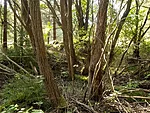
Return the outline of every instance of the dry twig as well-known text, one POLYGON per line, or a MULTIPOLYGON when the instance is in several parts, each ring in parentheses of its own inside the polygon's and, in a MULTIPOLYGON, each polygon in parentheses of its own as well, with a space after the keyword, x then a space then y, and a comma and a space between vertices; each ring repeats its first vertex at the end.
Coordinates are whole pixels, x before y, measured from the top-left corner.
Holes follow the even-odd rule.
POLYGON ((143 99, 150 100, 150 97, 137 96, 133 96, 123 95, 118 95, 118 97, 123 98, 132 98, 143 99))
POLYGON ((92 113, 99 113, 96 111, 91 107, 85 104, 78 101, 79 100, 72 99, 75 103, 81 106, 86 110, 92 113))

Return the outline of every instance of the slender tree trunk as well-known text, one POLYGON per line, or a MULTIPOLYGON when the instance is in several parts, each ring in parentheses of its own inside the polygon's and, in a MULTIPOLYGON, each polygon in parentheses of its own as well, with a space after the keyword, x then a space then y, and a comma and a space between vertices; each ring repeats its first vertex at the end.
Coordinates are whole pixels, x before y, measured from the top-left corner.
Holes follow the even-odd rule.
POLYGON ((81 0, 76 0, 76 5, 75 3, 77 13, 78 25, 78 29, 80 30, 85 29, 84 24, 85 24, 84 21, 84 17, 82 8, 81 4, 81 0))
POLYGON ((4 24, 3 37, 3 51, 6 52, 7 50, 7 0, 4 0, 4 24))
MULTIPOLYGON (((87 44, 87 48, 88 54, 85 60, 85 63, 84 68, 82 72, 83 75, 88 75, 90 63, 91 53, 91 47, 90 38, 92 33, 93 25, 94 18, 93 15, 94 14, 93 11, 93 0, 92 1, 91 9, 92 17, 92 25, 89 32, 89 38, 87 44)), ((88 31, 88 27, 89 13, 90 8, 89 5, 91 0, 88 0, 87 2, 87 6, 86 11, 87 9, 86 13, 85 26, 86 33, 88 31)))
POLYGON ((61 13, 62 26, 63 34, 63 39, 65 50, 68 63, 69 74, 70 76, 68 77, 72 78, 73 81, 74 77, 74 71, 73 66, 75 58, 75 51, 73 46, 73 42, 72 29, 72 16, 71 12, 72 14, 71 10, 72 12, 71 8, 72 9, 72 5, 71 1, 66 0, 62 0, 60 1, 61 13), (69 6, 70 4, 71 6, 69 6))
POLYGON ((22 62, 23 50, 23 44, 24 32, 23 26, 21 24, 20 33, 20 41, 19 45, 20 51, 20 64, 22 62))
POLYGON ((102 50, 104 46, 105 42, 105 37, 106 39, 105 33, 106 29, 107 17, 107 9, 109 1, 110 0, 101 0, 100 4, 99 5, 99 9, 98 13, 97 24, 96 33, 92 43, 91 57, 89 71, 89 84, 88 82, 89 90, 89 98, 98 101, 102 98, 103 90, 102 80, 103 74, 103 72, 104 60, 102 56, 100 63, 99 61, 100 57, 102 54, 102 50), (100 66, 97 66, 98 65, 100 66))
MULTIPOLYGON (((53 40, 56 40, 56 18, 53 14, 53 40)), ((54 11, 56 8, 56 4, 54 0, 54 11)))
POLYGON ((140 58, 140 44, 142 39, 147 32, 150 28, 150 26, 145 29, 147 30, 143 30, 143 29, 145 26, 148 20, 148 17, 150 13, 150 7, 148 10, 145 18, 143 23, 140 27, 139 31, 138 32, 139 19, 138 18, 140 6, 139 8, 139 2, 136 0, 136 16, 137 14, 136 19, 136 33, 135 31, 136 38, 134 40, 134 44, 133 57, 136 58, 140 58))
MULTIPOLYGON (((58 26, 62 26, 62 23, 61 23, 59 18, 56 13, 56 12, 53 7, 49 0, 46 0, 48 8, 50 9, 52 14, 54 15, 52 16, 55 16, 56 21, 58 25, 58 26)), ((54 0, 57 6, 58 10, 60 10, 60 9, 56 0, 54 0)))
MULTIPOLYGON (((87 18, 88 20, 88 14, 87 16, 88 10, 86 13, 86 17, 85 19, 84 16, 82 6, 82 2, 81 1, 83 0, 76 0, 75 6, 76 8, 76 13, 78 21, 78 26, 79 36, 82 37, 86 35, 86 30, 84 29, 88 28, 87 24, 88 25, 87 21, 88 22, 87 18), (85 24, 84 20, 84 18, 86 22, 85 24)), ((86 2, 88 3, 89 1, 89 0, 86 2)), ((88 4, 87 5, 88 7, 88 4)))
POLYGON ((40 73, 44 75, 45 79, 45 84, 48 94, 49 99, 51 100, 55 107, 56 107, 61 104, 62 98, 60 93, 58 89, 58 86, 56 85, 52 71, 48 63, 48 60, 46 54, 45 44, 43 38, 42 26, 41 15, 40 8, 40 4, 39 0, 29 0, 30 9, 31 19, 31 23, 33 35, 34 41, 35 39, 36 56, 38 62, 39 70, 40 68, 40 73))
POLYGON ((90 6, 89 8, 90 4, 90 1, 92 0, 87 0, 86 15, 85 22, 85 29, 87 32, 88 28, 88 24, 89 16, 90 6))
POLYGON ((35 46, 35 42, 33 37, 34 37, 32 32, 31 21, 29 15, 30 11, 29 10, 28 1, 26 0, 21 0, 21 8, 22 18, 26 27, 26 31, 28 32, 30 38, 31 44, 35 55, 36 53, 35 46))
MULTIPOLYGON (((17 26, 16 28, 17 21, 15 13, 14 14, 14 48, 17 49, 17 26)), ((14 3, 14 7, 16 13, 16 5, 14 3)))
POLYGON ((0 38, 1 42, 0 40, 1 45, 3 41, 2 42, 3 38, 3 34, 2 36, 3 29, 2 18, 2 5, 0 5, 0 15, 1 25, 0 38))
POLYGON ((67 21, 68 25, 68 37, 70 45, 70 50, 72 62, 73 66, 76 62, 76 58, 75 55, 76 57, 75 52, 73 41, 73 33, 72 28, 73 30, 72 19, 72 0, 68 0, 68 19, 67 17, 68 23, 67 21))
POLYGON ((121 18, 120 22, 119 22, 117 31, 116 32, 113 40, 112 43, 110 52, 108 65, 110 65, 111 64, 114 57, 114 50, 118 39, 123 26, 125 22, 126 18, 128 15, 129 14, 132 1, 133 0, 128 0, 126 9, 122 17, 121 18))

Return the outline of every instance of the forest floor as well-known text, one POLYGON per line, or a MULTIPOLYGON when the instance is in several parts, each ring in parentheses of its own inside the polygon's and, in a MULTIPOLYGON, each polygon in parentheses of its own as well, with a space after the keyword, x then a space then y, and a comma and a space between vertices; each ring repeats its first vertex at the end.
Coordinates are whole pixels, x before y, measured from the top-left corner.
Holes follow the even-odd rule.
MULTIPOLYGON (((82 79, 85 77, 82 77, 76 76, 76 81, 75 79, 74 83, 62 77, 58 77, 56 78, 60 89, 68 103, 68 105, 66 109, 62 108, 54 109, 50 112, 44 112, 47 113, 150 113, 150 105, 148 100, 150 100, 150 97, 144 98, 146 96, 140 95, 142 96, 136 96, 136 94, 146 92, 150 93, 150 90, 146 89, 145 90, 141 88, 141 89, 137 88, 129 90, 126 92, 127 94, 126 96, 116 95, 114 94, 105 96, 104 100, 101 101, 101 102, 83 101, 83 99, 85 92, 87 83, 86 79, 82 79), (131 95, 128 94, 134 92, 134 90, 138 92, 136 92, 131 95), (135 96, 132 96, 133 95, 135 96)), ((1 87, 8 79, 8 77, 4 76, 0 76, 0 81, 1 87)), ((122 81, 122 78, 121 79, 122 81)), ((117 85, 118 87, 118 84, 117 85)))
MULTIPOLYGON (((147 65, 145 66, 146 68, 139 69, 139 67, 134 67, 134 69, 130 64, 130 70, 132 73, 128 72, 129 70, 128 70, 120 75, 114 77, 113 81, 114 83, 115 92, 114 92, 110 94, 104 93, 104 97, 102 101, 100 102, 96 102, 87 100, 87 98, 85 98, 85 94, 87 86, 87 76, 84 76, 80 74, 81 73, 77 71, 75 75, 75 79, 74 82, 71 81, 67 79, 68 74, 67 73, 67 65, 66 60, 64 54, 56 51, 49 51, 52 52, 54 56, 49 56, 51 60, 50 59, 50 63, 54 72, 56 80, 62 93, 66 100, 67 100, 68 104, 67 108, 60 108, 54 109, 50 112, 48 113, 150 113, 150 84, 149 80, 146 79, 141 76, 144 73, 139 73, 143 71, 141 70, 149 71, 149 65, 147 69, 147 65), (138 68, 138 71, 134 71, 138 68)), ((9 73, 5 73, 7 74, 0 75, 0 90, 4 84, 10 79, 13 77, 10 75, 6 75, 9 73)), ((4 73, 4 70, 0 70, 1 73, 4 73)))
MULTIPOLYGON (((85 99, 85 94, 87 86, 87 76, 85 76, 81 75, 79 71, 76 72, 75 81, 73 82, 66 79, 67 75, 66 73, 59 75, 56 77, 59 85, 61 87, 63 94, 67 100, 69 104, 67 109, 73 112, 70 113, 150 113, 150 103, 149 105, 150 99, 150 84, 149 80, 148 80, 141 75, 150 71, 150 69, 148 65, 149 61, 142 67, 140 67, 143 62, 139 62, 142 63, 135 66, 132 64, 126 64, 128 69, 122 73, 121 74, 121 75, 114 76, 113 80, 114 84, 115 92, 114 92, 110 94, 104 94, 104 99, 100 102, 88 101, 86 97, 85 99)), ((66 72, 67 66, 65 62, 63 64, 61 61, 61 67, 63 67, 63 72, 66 72)), ((50 113, 53 113, 57 111, 57 109, 56 108, 55 110, 50 113)), ((64 55, 60 55, 58 56, 62 56, 64 55)), ((57 70, 56 73, 58 74, 57 70)), ((62 59, 62 58, 63 57, 59 58, 62 59)), ((79 70, 81 69, 76 69, 79 70)))

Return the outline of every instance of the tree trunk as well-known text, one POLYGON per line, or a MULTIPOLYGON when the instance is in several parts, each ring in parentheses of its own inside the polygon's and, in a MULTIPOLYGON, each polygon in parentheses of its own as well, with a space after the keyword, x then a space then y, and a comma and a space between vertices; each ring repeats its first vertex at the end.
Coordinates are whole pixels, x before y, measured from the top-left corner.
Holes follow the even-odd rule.
POLYGON ((139 15, 139 11, 140 7, 139 6, 139 2, 136 0, 136 16, 137 14, 136 19, 136 32, 134 33, 136 37, 134 40, 134 44, 133 57, 136 58, 140 58, 140 44, 142 39, 147 32, 150 28, 150 26, 145 29, 147 30, 143 30, 148 20, 148 19, 150 12, 150 7, 148 10, 143 23, 140 27, 139 32, 138 29, 139 21, 138 17, 139 15))
MULTIPOLYGON (((84 68, 82 72, 83 75, 88 75, 90 63, 91 53, 91 46, 90 39, 92 35, 93 23, 94 19, 93 14, 94 16, 93 9, 93 5, 94 1, 92 0, 91 10, 92 16, 92 25, 90 29, 89 34, 87 45, 87 49, 88 53, 87 57, 85 59, 85 63, 84 68)), ((91 0, 88 0, 87 3, 86 14, 85 23, 85 27, 86 33, 88 30, 88 28, 89 24, 88 26, 89 15, 90 5, 89 7, 90 3, 91 0)))
POLYGON ((78 29, 81 30, 83 29, 81 28, 85 29, 84 26, 85 22, 84 24, 84 17, 82 8, 81 4, 81 0, 76 0, 76 4, 75 5, 77 13, 78 25, 78 29))
POLYGON ((85 31, 89 30, 88 29, 88 25, 89 15, 90 8, 89 10, 90 6, 89 8, 90 4, 90 0, 87 0, 86 15, 85 22, 85 31))
POLYGON ((20 34, 20 40, 19 44, 20 52, 20 64, 22 62, 23 50, 23 44, 24 34, 24 30, 22 24, 19 32, 20 34))
POLYGON ((72 19, 72 0, 68 0, 68 19, 67 17, 68 22, 67 20, 68 26, 68 37, 70 45, 70 50, 72 61, 73 66, 76 62, 76 58, 75 55, 76 57, 75 52, 73 41, 73 33, 72 28, 73 30, 72 19))
POLYGON ((66 54, 68 65, 69 72, 69 76, 73 81, 74 77, 74 73, 73 64, 75 63, 74 60, 76 59, 75 56, 75 52, 73 44, 72 26, 72 2, 68 0, 62 0, 60 1, 61 13, 62 26, 63 34, 63 40, 66 54))
POLYGON ((123 26, 125 22, 126 18, 128 15, 129 14, 132 1, 133 0, 128 0, 127 5, 125 12, 124 12, 122 17, 121 18, 120 22, 119 22, 117 31, 116 32, 113 40, 112 43, 110 52, 108 65, 110 65, 111 64, 114 57, 114 50, 118 39, 123 26))
POLYGON ((4 24, 3 37, 3 51, 6 52, 7 50, 7 0, 4 0, 4 24))
POLYGON ((134 45, 133 56, 135 58, 140 58, 140 50, 139 52, 140 47, 140 43, 134 45))
POLYGON ((43 37, 42 26, 41 16, 40 9, 40 4, 39 0, 29 0, 30 9, 31 19, 31 23, 33 35, 34 41, 35 39, 36 56, 39 68, 40 69, 40 73, 44 75, 45 79, 45 84, 48 94, 48 96, 51 101, 55 107, 56 107, 61 104, 62 104, 61 101, 62 98, 60 93, 58 89, 58 86, 56 85, 52 71, 48 63, 48 58, 47 60, 45 45, 43 37))
MULTIPOLYGON (((15 13, 14 14, 14 48, 17 49, 17 28, 16 27, 17 21, 15 13)), ((16 4, 14 4, 14 7, 16 13, 16 4)))
POLYGON ((89 90, 89 99, 93 99, 97 101, 98 101, 102 98, 103 90, 102 82, 103 72, 104 60, 102 56, 100 63, 98 68, 96 65, 98 65, 100 56, 101 56, 103 47, 104 47, 105 41, 105 37, 106 37, 105 35, 107 19, 107 9, 109 1, 110 0, 101 0, 100 4, 99 5, 99 10, 98 14, 97 23, 96 33, 92 43, 91 57, 89 71, 89 84, 88 82, 89 90))
MULTIPOLYGON (((53 14, 53 40, 56 40, 56 18, 53 14)), ((55 6, 56 8, 55 0, 54 2, 54 10, 56 9, 55 6)))
POLYGON ((34 37, 32 32, 31 21, 29 15, 30 11, 29 10, 28 1, 26 0, 21 0, 21 8, 22 18, 26 27, 26 31, 28 32, 30 38, 31 44, 35 55, 36 53, 35 46, 35 42, 33 37, 34 37))
MULTIPOLYGON (((2 34, 3 30, 3 24, 2 24, 1 24, 0 36, 0 41, 1 39, 0 43, 2 44, 3 40, 2 42, 3 38, 3 32, 2 34)), ((0 17, 1 23, 2 23, 2 6, 0 3, 0 17)))
MULTIPOLYGON (((62 26, 62 23, 61 23, 59 18, 56 13, 56 12, 53 7, 49 0, 46 0, 48 8, 50 9, 52 14, 53 14, 54 17, 55 15, 55 19, 58 25, 58 26, 62 26)), ((60 10, 58 4, 56 0, 54 0, 58 8, 58 10, 60 10)))

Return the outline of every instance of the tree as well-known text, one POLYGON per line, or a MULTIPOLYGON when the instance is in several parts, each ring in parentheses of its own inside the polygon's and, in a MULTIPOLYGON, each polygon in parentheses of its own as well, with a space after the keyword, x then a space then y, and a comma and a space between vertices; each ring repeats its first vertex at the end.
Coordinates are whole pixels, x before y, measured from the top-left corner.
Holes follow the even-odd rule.
POLYGON ((4 24, 3 37, 3 51, 6 52, 7 50, 7 0, 4 0, 4 19, 3 26, 4 24))
POLYGON ((31 23, 33 35, 33 40, 34 38, 35 44, 36 56, 38 64, 40 71, 40 73, 44 75, 45 79, 45 84, 48 94, 49 99, 51 100, 53 105, 56 107, 61 104, 63 103, 61 103, 62 101, 62 97, 58 89, 58 86, 56 85, 52 71, 48 63, 48 59, 47 59, 45 46, 43 38, 42 25, 40 9, 40 4, 39 0, 29 0, 30 13, 31 19, 31 23))
MULTIPOLYGON (((56 19, 54 18, 56 18, 53 14, 53 40, 56 40, 56 19)), ((56 8, 56 2, 54 0, 54 6, 53 4, 54 7, 54 11, 56 8)))
POLYGON ((3 24, 2 20, 3 22, 2 17, 2 5, 0 3, 0 16, 1 28, 0 35, 1 33, 0 38, 1 41, 0 42, 2 45, 2 38, 3 40, 2 34, 3 28, 3 24))
POLYGON ((135 37, 133 41, 134 43, 133 57, 136 58, 140 58, 140 46, 141 40, 142 40, 144 36, 150 28, 150 26, 148 26, 145 30, 144 27, 145 27, 148 20, 148 17, 150 13, 150 8, 148 8, 145 18, 144 20, 143 18, 143 24, 142 22, 140 26, 139 27, 140 22, 139 17, 139 13, 143 2, 139 3, 141 2, 138 0, 134 1, 136 2, 136 18, 135 22, 136 20, 135 24, 136 28, 135 27, 134 37, 135 37))
POLYGON ((102 82, 103 74, 104 60, 102 56, 100 63, 99 60, 99 59, 102 54, 103 48, 105 43, 106 33, 105 35, 106 30, 107 16, 107 9, 109 1, 110 0, 101 0, 99 6, 99 8, 97 20, 97 24, 96 33, 92 43, 91 57, 90 61, 89 74, 89 79, 88 83, 89 89, 89 98, 98 101, 102 98, 103 88, 102 82))
MULTIPOLYGON (((54 8, 50 2, 49 0, 46 0, 47 5, 51 12, 55 18, 56 23, 57 21, 58 26, 62 26, 62 24, 54 8)), ((54 0, 55 3, 59 11, 60 11, 59 5, 58 4, 56 0, 54 0)))
MULTIPOLYGON (((82 70, 82 74, 85 75, 89 74, 88 73, 88 69, 90 62, 90 54, 91 50, 90 47, 91 49, 90 45, 91 47, 90 43, 90 39, 91 33, 90 33, 91 31, 88 32, 89 24, 88 25, 89 21, 90 14, 89 16, 90 11, 90 7, 91 5, 91 14, 93 10, 93 0, 92 1, 92 6, 91 4, 90 6, 91 0, 87 0, 86 2, 83 0, 75 0, 76 15, 77 19, 78 26, 78 30, 77 30, 79 37, 80 38, 84 40, 86 36, 87 39, 88 37, 88 41, 86 41, 86 44, 87 54, 88 52, 87 56, 84 61, 84 66, 82 70), (89 38, 88 36, 89 34, 89 38)), ((93 27, 93 26, 92 24, 90 31, 93 27)), ((92 15, 93 17, 93 14, 92 15)))
POLYGON ((63 39, 65 50, 68 63, 68 66, 70 78, 72 78, 73 81, 74 78, 74 71, 73 66, 75 63, 76 58, 75 57, 75 52, 73 43, 72 24, 72 1, 70 0, 62 0, 60 1, 61 13, 62 26, 63 34, 63 39))
POLYGON ((87 0, 86 4, 83 5, 86 5, 86 10, 84 15, 84 11, 82 10, 84 10, 82 6, 83 6, 82 1, 83 0, 76 0, 75 4, 77 16, 78 22, 78 29, 80 33, 79 32, 79 36, 83 36, 86 35, 88 28, 89 13, 90 9, 90 1, 92 0, 87 0))
POLYGON ((68 64, 69 76, 69 78, 74 78, 74 70, 73 66, 76 62, 76 58, 74 46, 73 41, 73 36, 72 25, 73 27, 72 22, 72 0, 60 0, 60 8, 56 0, 54 0, 54 2, 61 14, 61 21, 63 22, 60 22, 60 20, 54 8, 50 2, 49 0, 46 0, 47 4, 47 5, 51 11, 51 12, 53 15, 54 18, 55 16, 55 21, 57 22, 58 26, 60 26, 63 32, 63 40, 66 56, 68 64))
POLYGON ((29 16, 29 11, 28 0, 21 0, 21 14, 22 12, 21 16, 20 21, 28 33, 30 38, 31 43, 33 50, 34 54, 36 54, 36 51, 35 48, 36 50, 35 45, 35 41, 33 37, 34 37, 33 34, 32 30, 31 27, 32 29, 31 24, 31 20, 29 16))
MULTIPOLYGON (((15 13, 14 14, 14 47, 16 50, 17 46, 17 28, 16 23, 17 25, 17 19, 15 13)), ((14 9, 16 13, 16 4, 14 4, 14 9)))
POLYGON ((111 50, 110 51, 108 65, 110 65, 111 64, 114 57, 114 50, 118 39, 123 26, 125 22, 126 18, 128 15, 129 14, 132 1, 133 0, 128 0, 127 3, 126 10, 124 12, 122 17, 121 18, 120 22, 118 23, 117 30, 114 36, 111 46, 111 50))

